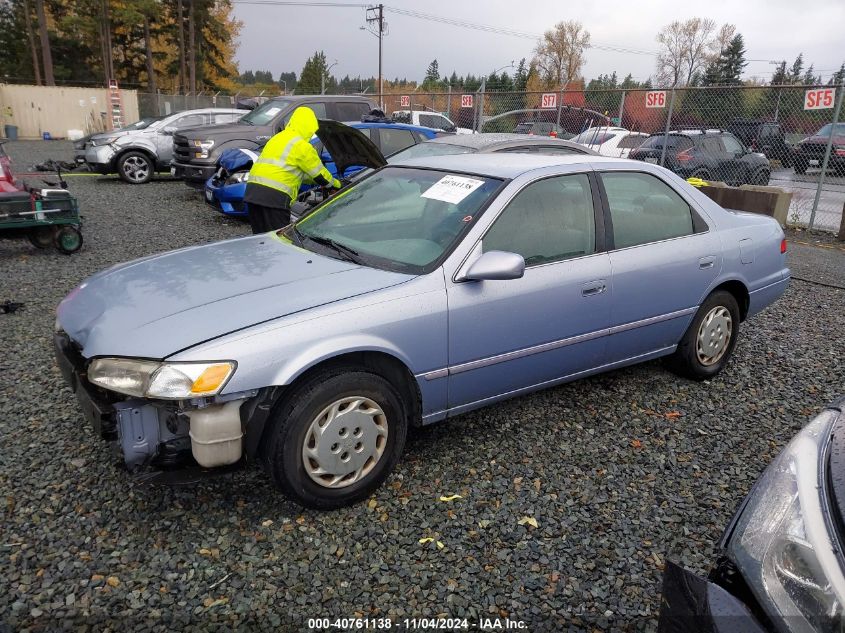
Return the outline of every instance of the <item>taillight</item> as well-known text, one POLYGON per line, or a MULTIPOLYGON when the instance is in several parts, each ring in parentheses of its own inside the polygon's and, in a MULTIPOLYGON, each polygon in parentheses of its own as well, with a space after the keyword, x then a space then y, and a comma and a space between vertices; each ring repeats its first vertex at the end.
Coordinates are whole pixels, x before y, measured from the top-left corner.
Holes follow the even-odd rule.
POLYGON ((787 239, 783 238, 780 245, 780 253, 784 255, 787 251, 787 239))
POLYGON ((549 135, 551 137, 557 137, 557 135, 556 131, 552 130, 549 135))
POLYGON ((845 147, 839 147, 835 149, 835 155, 839 157, 845 157, 845 147))
POLYGON ((692 148, 681 152, 676 155, 676 159, 680 162, 687 162, 693 159, 692 151, 693 151, 692 148))

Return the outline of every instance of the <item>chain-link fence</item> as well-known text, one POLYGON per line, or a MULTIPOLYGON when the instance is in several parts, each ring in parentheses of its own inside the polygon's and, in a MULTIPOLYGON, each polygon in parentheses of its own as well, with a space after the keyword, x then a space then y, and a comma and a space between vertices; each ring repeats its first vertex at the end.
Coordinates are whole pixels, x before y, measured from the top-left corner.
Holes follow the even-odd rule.
POLYGON ((160 93, 138 93, 138 107, 140 117, 166 116, 170 114, 187 110, 205 108, 233 108, 249 106, 251 107, 267 99, 269 97, 252 95, 251 93, 244 92, 231 95, 225 95, 217 93, 180 95, 160 93))
POLYGON ((707 87, 660 90, 602 90, 531 92, 492 92, 482 88, 469 94, 453 88, 438 92, 385 94, 382 99, 386 112, 402 120, 441 128, 442 114, 458 128, 483 132, 518 132, 570 138, 608 156, 625 157, 659 163, 685 177, 721 181, 731 185, 774 185, 792 193, 788 222, 794 225, 834 231, 840 228, 845 200, 845 125, 841 108, 842 91, 830 86, 707 87))

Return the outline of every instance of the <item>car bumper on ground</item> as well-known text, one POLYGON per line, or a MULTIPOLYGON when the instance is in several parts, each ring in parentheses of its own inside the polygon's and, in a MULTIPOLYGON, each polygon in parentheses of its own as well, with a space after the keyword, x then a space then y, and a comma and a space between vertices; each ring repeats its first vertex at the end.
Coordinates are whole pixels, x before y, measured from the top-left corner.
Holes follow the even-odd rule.
POLYGON ((171 175, 184 181, 187 185, 196 189, 203 189, 207 180, 213 176, 216 170, 215 165, 207 165, 209 166, 180 163, 175 161, 171 163, 171 175))
POLYGON ((226 215, 237 217, 246 217, 247 213, 246 206, 243 199, 245 194, 246 183, 237 183, 228 185, 224 184, 216 184, 214 178, 209 178, 205 185, 204 196, 205 201, 216 210, 226 215))

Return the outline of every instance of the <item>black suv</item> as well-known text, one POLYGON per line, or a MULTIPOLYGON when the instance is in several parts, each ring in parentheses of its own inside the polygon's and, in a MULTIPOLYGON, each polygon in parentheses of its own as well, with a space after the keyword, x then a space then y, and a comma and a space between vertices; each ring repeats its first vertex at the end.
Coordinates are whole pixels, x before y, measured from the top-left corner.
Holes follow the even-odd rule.
POLYGON ((268 100, 244 116, 235 123, 188 130, 174 135, 173 159, 171 165, 171 174, 185 180, 190 187, 201 188, 217 169, 216 164, 222 151, 232 148, 249 149, 255 150, 264 145, 269 138, 283 129, 293 111, 300 106, 310 107, 319 119, 346 121, 356 121, 376 107, 375 103, 367 98, 351 95, 303 95, 278 97, 268 100))
POLYGON ((727 126, 727 131, 735 135, 740 141, 753 150, 763 153, 767 158, 779 160, 784 167, 791 167, 793 160, 793 148, 786 142, 784 134, 779 123, 749 119, 736 119, 727 126))
MULTIPOLYGON (((761 153, 750 151, 731 133, 721 130, 696 130, 669 131, 664 166, 684 178, 694 177, 706 180, 718 180, 734 186, 744 184, 767 185, 770 177, 769 160, 761 153)), ((650 135, 638 148, 631 151, 628 158, 653 163, 659 163, 664 145, 664 133, 650 135)))

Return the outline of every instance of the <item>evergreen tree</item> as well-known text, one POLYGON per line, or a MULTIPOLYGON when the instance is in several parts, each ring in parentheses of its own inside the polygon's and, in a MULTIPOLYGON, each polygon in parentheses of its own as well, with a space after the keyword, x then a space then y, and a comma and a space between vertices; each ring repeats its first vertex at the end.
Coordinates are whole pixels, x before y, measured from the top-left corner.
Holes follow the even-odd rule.
POLYGON ((297 87, 297 76, 295 72, 282 72, 279 76, 278 84, 280 88, 285 89, 288 93, 292 93, 297 87))
POLYGON ((805 85, 813 85, 821 82, 821 78, 815 76, 814 71, 814 67, 812 63, 808 68, 803 77, 801 83, 805 85))
POLYGON ((430 88, 440 82, 439 66, 436 58, 428 65, 423 82, 423 87, 430 88))
MULTIPOLYGON (((327 63, 324 51, 318 51, 306 61, 301 72, 297 86, 298 94, 319 94, 321 90, 321 83, 327 71, 327 63)), ((330 86, 330 82, 327 78, 326 85, 330 86)))
POLYGON ((521 92, 525 91, 528 78, 528 69, 526 65, 526 60, 523 56, 518 65, 514 77, 514 89, 521 92))
POLYGON ((460 79, 454 70, 450 77, 448 81, 449 85, 453 87, 457 87, 461 84, 461 80, 460 79))
POLYGON ((845 82, 845 63, 843 63, 838 71, 833 74, 828 83, 828 85, 839 85, 845 82))
POLYGON ((802 73, 803 67, 803 53, 799 53, 792 66, 789 77, 790 77, 790 83, 794 84, 798 83, 802 73))

